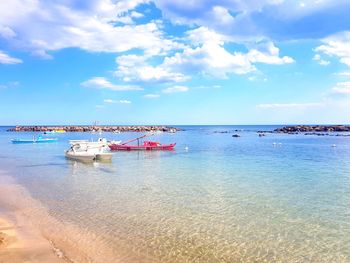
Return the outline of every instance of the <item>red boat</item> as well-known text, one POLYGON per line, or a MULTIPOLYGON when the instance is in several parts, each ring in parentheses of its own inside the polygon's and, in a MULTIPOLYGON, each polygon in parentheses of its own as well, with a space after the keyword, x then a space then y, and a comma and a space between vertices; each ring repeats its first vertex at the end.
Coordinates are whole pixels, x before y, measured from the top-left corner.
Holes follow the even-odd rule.
POLYGON ((144 141, 141 145, 139 139, 146 137, 148 135, 145 135, 138 138, 119 144, 114 144, 116 143, 110 144, 108 145, 111 151, 122 151, 141 150, 149 150, 147 151, 154 150, 174 150, 176 143, 172 144, 160 144, 159 142, 149 141, 144 141), (136 140, 138 141, 138 145, 131 145, 127 143, 129 143, 136 140))

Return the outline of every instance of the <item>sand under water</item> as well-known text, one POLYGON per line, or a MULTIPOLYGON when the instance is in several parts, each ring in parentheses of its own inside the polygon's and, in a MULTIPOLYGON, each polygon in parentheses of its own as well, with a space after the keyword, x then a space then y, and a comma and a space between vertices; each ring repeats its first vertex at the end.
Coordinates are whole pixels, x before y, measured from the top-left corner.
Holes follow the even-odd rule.
POLYGON ((126 256, 118 251, 105 245, 100 238, 92 233, 88 233, 81 229, 75 225, 60 221, 51 216, 47 208, 42 205, 39 201, 34 199, 24 187, 16 183, 14 179, 0 171, 0 263, 11 262, 11 263, 34 262, 105 262, 133 262, 143 260, 150 262, 154 261, 145 257, 141 258, 134 256, 126 256))
POLYGON ((0 210, 0 262, 10 262, 14 263, 31 262, 67 262, 67 261, 62 252, 55 247, 53 243, 42 235, 40 230, 30 219, 27 214, 29 195, 25 198, 26 194, 25 190, 18 185, 15 184, 13 180, 2 173, 0 173, 0 206, 3 210, 0 210))
MULTIPOLYGON (((229 134, 214 132, 220 130, 234 130, 242 127, 188 127, 184 132, 172 134, 160 134, 155 140, 163 142, 177 142, 177 149, 172 152, 119 152, 115 154, 111 163, 84 164, 66 160, 63 154, 70 139, 89 139, 87 134, 61 134, 59 142, 48 145, 11 145, 10 140, 15 134, 0 131, 0 146, 7 151, 0 155, 0 169, 4 171, 0 178, 0 215, 7 215, 7 224, 15 227, 16 232, 21 233, 25 226, 48 245, 48 252, 59 260, 78 262, 284 262, 350 262, 350 142, 349 137, 328 137, 276 134, 269 134, 262 138, 250 129, 240 132, 241 138, 234 138, 229 134)), ((105 134, 105 138, 126 140, 135 134, 105 134)), ((19 138, 35 134, 19 134, 19 138)), ((269 127, 254 127, 259 130, 265 130, 269 127)))

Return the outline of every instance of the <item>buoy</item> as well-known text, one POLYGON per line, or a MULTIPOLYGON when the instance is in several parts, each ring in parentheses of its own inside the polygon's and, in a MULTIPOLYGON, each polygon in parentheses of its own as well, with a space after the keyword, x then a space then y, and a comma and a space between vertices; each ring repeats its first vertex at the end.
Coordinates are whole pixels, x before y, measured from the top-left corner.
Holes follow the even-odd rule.
POLYGON ((189 148, 186 146, 185 149, 187 152, 189 148))

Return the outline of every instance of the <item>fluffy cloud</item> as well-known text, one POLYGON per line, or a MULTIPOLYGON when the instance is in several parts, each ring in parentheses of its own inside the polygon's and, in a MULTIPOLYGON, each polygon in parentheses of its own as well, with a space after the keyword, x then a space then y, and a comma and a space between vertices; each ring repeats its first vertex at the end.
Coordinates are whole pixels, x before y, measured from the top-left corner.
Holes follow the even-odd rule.
POLYGON ((180 82, 184 81, 188 79, 183 73, 173 72, 168 69, 163 67, 162 65, 158 66, 152 66, 147 63, 147 56, 127 55, 117 57, 116 61, 118 65, 117 71, 115 73, 116 76, 122 78, 125 82, 133 81, 156 82, 180 82))
POLYGON ((206 26, 219 32, 242 37, 254 38, 261 36, 266 36, 271 38, 280 39, 317 38, 321 38, 348 28, 349 23, 339 23, 339 21, 346 21, 348 17, 348 12, 350 5, 349 0, 307 0, 303 1, 287 0, 234 0, 230 1, 224 0, 213 1, 203 0, 193 1, 179 0, 175 1, 163 0, 155 0, 156 5, 162 10, 164 16, 176 23, 201 26, 206 26))
POLYGON ((94 52, 123 52, 132 49, 140 49, 150 54, 157 54, 169 51, 178 45, 173 41, 164 37, 159 24, 155 22, 151 22, 139 25, 134 25, 126 24, 117 26, 116 23, 122 23, 126 21, 141 16, 136 12, 128 12, 139 4, 148 1, 121 1, 115 2, 111 0, 93 1, 67 1, 14 0, 0 2, 0 35, 8 40, 13 47, 39 53, 45 54, 46 51, 57 50, 65 48, 74 47, 94 52))
POLYGON ((190 89, 188 87, 184 86, 173 86, 175 87, 170 87, 162 90, 163 93, 167 93, 168 94, 173 93, 186 92, 190 89))
POLYGON ((161 0, 155 0, 156 5, 161 9, 165 16, 173 21, 173 22, 183 24, 202 25, 220 27, 231 25, 234 23, 235 17, 231 13, 235 14, 246 13, 250 13, 254 11, 261 10, 265 5, 278 4, 284 1, 268 0, 257 1, 255 0, 241 0, 227 1, 223 0, 215 1, 201 0, 197 1, 179 0, 175 1, 161 0))
POLYGON ((14 58, 10 56, 4 52, 0 50, 0 64, 17 64, 22 63, 22 60, 17 58, 14 58))
POLYGON ((250 62, 255 63, 274 64, 278 65, 283 64, 287 64, 294 63, 294 59, 290 57, 286 56, 280 57, 279 54, 279 48, 278 48, 271 42, 269 41, 259 46, 263 49, 261 50, 257 49, 253 49, 249 51, 247 55, 250 62))
POLYGON ((102 77, 95 77, 91 79, 81 83, 82 86, 85 87, 101 89, 108 89, 116 91, 124 91, 137 90, 141 90, 143 89, 137 86, 127 85, 117 85, 110 82, 106 79, 102 77))
POLYGON ((231 52, 226 49, 224 44, 234 42, 235 40, 228 36, 220 34, 205 27, 201 27, 187 32, 188 39, 192 45, 184 49, 183 52, 178 52, 174 55, 170 57, 166 57, 163 64, 164 67, 179 71, 184 70, 187 72, 199 72, 217 77, 225 78, 229 73, 238 74, 245 74, 256 70, 254 63, 277 64, 281 64, 294 63, 293 59, 287 56, 281 57, 279 55, 279 49, 270 41, 263 41, 255 45, 248 53, 236 52, 231 52))
POLYGON ((339 58, 340 62, 349 66, 350 66, 350 31, 345 31, 347 32, 342 32, 328 37, 322 40, 324 44, 316 48, 315 51, 321 53, 325 54, 329 56, 334 56, 338 58, 339 58))
POLYGON ((313 58, 313 60, 318 62, 320 65, 325 66, 329 65, 330 63, 330 61, 325 60, 321 58, 320 54, 315 54, 313 58))

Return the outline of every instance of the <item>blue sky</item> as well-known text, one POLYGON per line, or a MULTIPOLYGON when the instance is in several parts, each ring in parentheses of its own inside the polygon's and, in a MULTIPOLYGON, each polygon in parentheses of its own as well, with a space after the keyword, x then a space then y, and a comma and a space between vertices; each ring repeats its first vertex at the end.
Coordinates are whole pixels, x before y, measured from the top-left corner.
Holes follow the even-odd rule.
POLYGON ((283 0, 185 0, 169 1, 161 0, 101 0, 97 1, 73 0, 14 0, 0 2, 0 112, 0 125, 33 124, 91 124, 95 121, 105 124, 245 124, 350 123, 350 22, 347 12, 350 8, 350 1, 312 0, 299 1, 283 0))

